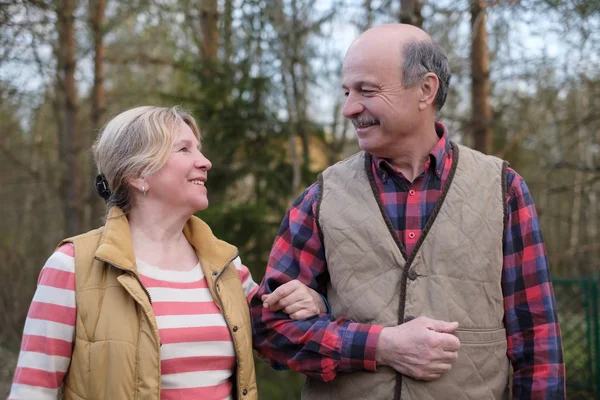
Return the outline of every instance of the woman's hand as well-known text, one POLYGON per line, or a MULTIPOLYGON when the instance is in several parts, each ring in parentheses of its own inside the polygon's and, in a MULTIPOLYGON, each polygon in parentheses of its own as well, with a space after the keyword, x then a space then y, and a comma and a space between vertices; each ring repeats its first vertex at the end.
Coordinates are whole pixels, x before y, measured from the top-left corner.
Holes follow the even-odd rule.
POLYGON ((263 307, 267 308, 272 312, 281 310, 287 314, 294 320, 300 320, 312 317, 319 314, 328 312, 324 301, 320 294, 297 280, 292 280, 280 286, 270 294, 266 294, 261 297, 263 303, 263 307))

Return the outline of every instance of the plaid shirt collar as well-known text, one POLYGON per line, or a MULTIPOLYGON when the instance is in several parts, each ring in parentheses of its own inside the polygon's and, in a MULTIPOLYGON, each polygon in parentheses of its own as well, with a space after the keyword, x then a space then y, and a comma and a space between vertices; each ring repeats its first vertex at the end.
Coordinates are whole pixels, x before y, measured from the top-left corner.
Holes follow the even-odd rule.
MULTIPOLYGON (((435 165, 434 175, 440 180, 444 171, 446 158, 451 157, 451 147, 445 126, 440 122, 436 122, 435 127, 439 140, 429 153, 429 157, 424 167, 424 172, 434 167, 435 165)), ((373 156, 373 162, 376 167, 378 175, 381 176, 386 173, 393 172, 402 175, 390 162, 384 159, 373 156)))

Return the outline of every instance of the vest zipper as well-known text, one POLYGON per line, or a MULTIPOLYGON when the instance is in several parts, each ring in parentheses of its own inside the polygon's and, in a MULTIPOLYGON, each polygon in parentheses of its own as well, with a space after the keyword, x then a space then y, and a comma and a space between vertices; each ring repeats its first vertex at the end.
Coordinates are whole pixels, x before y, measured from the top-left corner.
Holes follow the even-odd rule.
MULTIPOLYGON (((138 282, 147 296, 151 306, 152 306, 152 299, 150 294, 141 281, 141 280, 138 275, 133 272, 130 270, 122 268, 114 264, 102 259, 95 257, 97 260, 105 263, 115 268, 123 271, 133 276, 138 282)), ((159 335, 159 347, 162 347, 162 341, 159 335)))
MULTIPOLYGON (((140 277, 136 273, 132 271, 118 266, 105 260, 101 259, 97 257, 93 257, 97 260, 105 263, 115 268, 123 271, 133 276, 138 282, 146 294, 151 306, 152 304, 152 300, 150 294, 141 281, 140 277)), ((160 371, 160 364, 161 366, 160 360, 161 356, 160 355, 160 347, 162 347, 162 341, 159 335, 158 337, 159 341, 159 352, 158 350, 159 358, 159 364, 158 389, 159 394, 161 390, 162 378, 162 374, 160 371)))
POLYGON ((219 279, 224 271, 239 255, 239 252, 234 257, 229 260, 220 270, 217 274, 215 279, 213 283, 213 290, 216 295, 219 302, 221 306, 221 311, 223 315, 225 322, 232 339, 234 350, 235 357, 236 361, 236 386, 238 398, 239 398, 239 394, 242 389, 240 387, 239 376, 239 372, 240 366, 239 357, 236 346, 236 341, 234 333, 231 328, 230 324, 227 317, 225 313, 223 302, 217 289, 219 279))

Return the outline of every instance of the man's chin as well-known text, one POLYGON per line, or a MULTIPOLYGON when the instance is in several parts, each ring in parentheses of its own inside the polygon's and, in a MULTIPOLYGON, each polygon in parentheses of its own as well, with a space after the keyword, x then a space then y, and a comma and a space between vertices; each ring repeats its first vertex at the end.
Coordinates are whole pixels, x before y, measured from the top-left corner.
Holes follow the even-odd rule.
POLYGON ((360 149, 376 156, 379 157, 378 155, 382 152, 381 146, 377 143, 376 142, 375 144, 373 140, 363 139, 359 138, 358 142, 360 149))

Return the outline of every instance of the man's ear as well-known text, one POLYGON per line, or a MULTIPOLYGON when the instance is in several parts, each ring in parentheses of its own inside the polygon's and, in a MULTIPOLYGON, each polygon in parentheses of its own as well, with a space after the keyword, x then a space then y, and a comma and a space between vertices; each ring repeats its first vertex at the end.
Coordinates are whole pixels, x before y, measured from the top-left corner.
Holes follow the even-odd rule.
POLYGON ((430 72, 426 73, 421 84, 421 95, 419 105, 419 110, 424 110, 434 103, 437 93, 439 86, 439 81, 438 76, 430 72))

